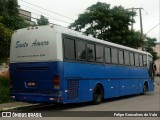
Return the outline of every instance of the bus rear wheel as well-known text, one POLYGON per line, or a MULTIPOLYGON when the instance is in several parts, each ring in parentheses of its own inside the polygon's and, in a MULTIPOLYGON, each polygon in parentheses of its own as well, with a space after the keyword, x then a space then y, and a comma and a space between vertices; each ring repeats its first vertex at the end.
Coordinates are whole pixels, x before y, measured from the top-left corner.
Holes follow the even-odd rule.
POLYGON ((100 104, 102 102, 103 96, 103 90, 101 86, 100 85, 96 85, 95 89, 94 87, 93 96, 93 104, 100 104))

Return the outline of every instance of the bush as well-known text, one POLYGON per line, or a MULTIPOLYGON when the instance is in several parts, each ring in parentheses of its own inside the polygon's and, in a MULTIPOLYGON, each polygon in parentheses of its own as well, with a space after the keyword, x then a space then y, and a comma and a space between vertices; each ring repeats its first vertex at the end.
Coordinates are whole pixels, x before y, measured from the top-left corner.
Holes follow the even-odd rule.
POLYGON ((11 79, 8 78, 0 77, 0 103, 4 103, 12 101, 11 100, 9 96, 9 80, 11 79))

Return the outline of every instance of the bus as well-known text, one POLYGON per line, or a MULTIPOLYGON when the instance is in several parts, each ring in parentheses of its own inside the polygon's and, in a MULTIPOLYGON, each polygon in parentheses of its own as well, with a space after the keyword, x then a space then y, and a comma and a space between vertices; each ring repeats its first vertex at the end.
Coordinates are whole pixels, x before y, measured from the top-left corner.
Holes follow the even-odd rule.
POLYGON ((81 33, 61 26, 55 25, 49 25, 45 26, 38 26, 25 28, 18 30, 14 31, 11 42, 10 57, 10 80, 11 78, 10 87, 10 97, 16 101, 20 101, 34 103, 60 103, 64 104, 69 103, 74 103, 91 101, 95 104, 101 103, 103 99, 129 95, 136 94, 145 94, 146 92, 150 92, 154 90, 154 84, 153 73, 154 75, 153 59, 151 54, 147 52, 116 44, 102 40, 97 39, 90 36, 86 36, 81 33))

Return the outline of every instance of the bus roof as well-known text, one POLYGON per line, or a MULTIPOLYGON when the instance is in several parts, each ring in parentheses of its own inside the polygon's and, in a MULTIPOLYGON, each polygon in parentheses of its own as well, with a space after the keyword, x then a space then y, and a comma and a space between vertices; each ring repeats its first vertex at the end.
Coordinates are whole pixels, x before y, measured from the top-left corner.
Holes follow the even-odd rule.
MULTIPOLYGON (((59 26, 61 25, 55 25, 54 23, 54 25, 38 26, 36 26, 37 28, 42 27, 47 28, 45 27, 56 29, 54 30, 61 34, 64 34, 72 36, 79 38, 85 39, 85 40, 98 43, 101 44, 103 44, 107 46, 117 47, 118 48, 131 51, 136 52, 143 54, 146 54, 152 56, 151 54, 145 51, 143 51, 132 48, 117 44, 103 40, 98 39, 91 36, 87 36, 82 33, 83 32, 78 32, 65 27, 59 26)), ((26 29, 28 28, 23 28, 26 29)))

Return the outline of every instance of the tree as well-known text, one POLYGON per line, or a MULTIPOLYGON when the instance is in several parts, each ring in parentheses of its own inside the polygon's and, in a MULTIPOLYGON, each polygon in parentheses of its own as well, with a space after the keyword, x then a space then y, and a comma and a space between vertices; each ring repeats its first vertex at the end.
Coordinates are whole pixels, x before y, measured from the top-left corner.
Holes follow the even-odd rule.
POLYGON ((20 16, 12 16, 6 15, 5 17, 4 15, 2 22, 6 27, 10 29, 15 30, 23 28, 30 26, 30 24, 26 22, 24 18, 20 16))
POLYGON ((0 0, 0 7, 1 5, 0 10, 0 16, 4 15, 3 14, 6 10, 6 0, 0 0))
POLYGON ((0 9, 0 14, 1 18, 0 22, 4 24, 7 28, 14 30, 30 26, 30 24, 26 22, 24 18, 20 16, 19 15, 19 6, 17 2, 17 0, 3 0, 0 2, 2 7, 0 9))
POLYGON ((85 12, 79 15, 77 20, 74 21, 74 23, 70 24, 69 28, 75 29, 77 31, 84 31, 82 32, 86 35, 90 35, 94 37, 99 39, 108 41, 137 49, 138 48, 144 46, 145 50, 150 53, 152 54, 154 60, 155 60, 159 57, 157 57, 157 53, 151 48, 155 46, 156 39, 154 38, 150 38, 143 35, 138 31, 132 30, 130 28, 132 23, 135 23, 135 20, 131 19, 137 14, 135 12, 126 10, 121 6, 116 6, 112 8, 111 9, 110 4, 103 3, 99 2, 97 2, 97 3, 87 8, 85 12), (146 42, 145 40, 146 37, 146 42))
POLYGON ((0 63, 4 62, 5 61, 9 58, 9 53, 10 51, 9 52, 10 46, 10 44, 11 36, 13 32, 13 31, 7 28, 1 23, 0 24, 0 63))
POLYGON ((134 16, 137 14, 135 12, 126 10, 121 6, 116 6, 112 8, 111 9, 110 4, 103 3, 99 2, 97 2, 97 3, 87 8, 85 12, 79 15, 78 19, 68 27, 74 29, 77 31, 81 31, 81 30, 87 35, 91 35, 96 38, 108 41, 119 44, 131 47, 136 48, 140 47, 144 42, 143 43, 144 40, 142 36, 139 31, 130 30, 130 28, 131 24, 135 22, 132 18, 132 16, 134 16))
POLYGON ((10 47, 10 43, 11 37, 13 30, 19 29, 22 28, 29 26, 30 25, 26 22, 25 22, 24 18, 21 17, 20 18, 18 9, 19 7, 17 3, 17 0, 0 0, 0 63, 5 62, 6 62, 6 61, 9 57, 10 47))
POLYGON ((159 58, 157 55, 157 54, 153 49, 153 47, 155 47, 157 39, 156 41, 156 38, 154 38, 146 37, 145 44, 144 42, 144 47, 145 51, 150 52, 148 53, 152 54, 153 58, 154 61, 159 58))
POLYGON ((48 19, 46 18, 42 15, 41 15, 40 19, 37 20, 37 24, 40 25, 48 25, 49 23, 48 19))
POLYGON ((18 11, 19 6, 17 0, 7 0, 7 5, 6 3, 7 11, 8 15, 11 16, 19 16, 19 9, 18 11))

